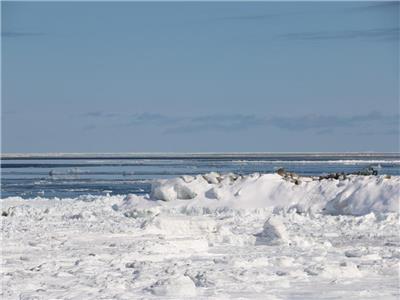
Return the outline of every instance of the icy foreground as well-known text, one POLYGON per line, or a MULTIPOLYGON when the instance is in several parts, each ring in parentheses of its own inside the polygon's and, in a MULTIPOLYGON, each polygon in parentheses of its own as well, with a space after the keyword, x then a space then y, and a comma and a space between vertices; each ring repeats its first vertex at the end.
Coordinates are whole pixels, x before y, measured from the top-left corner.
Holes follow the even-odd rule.
POLYGON ((252 175, 243 177, 232 174, 222 176, 212 173, 194 177, 188 176, 155 182, 150 195, 104 196, 100 197, 90 196, 73 199, 30 199, 10 198, 2 200, 2 255, 2 299, 146 299, 150 298, 175 299, 325 299, 399 299, 399 204, 400 177, 368 176, 352 176, 345 180, 315 180, 300 177, 295 183, 278 175, 252 175))

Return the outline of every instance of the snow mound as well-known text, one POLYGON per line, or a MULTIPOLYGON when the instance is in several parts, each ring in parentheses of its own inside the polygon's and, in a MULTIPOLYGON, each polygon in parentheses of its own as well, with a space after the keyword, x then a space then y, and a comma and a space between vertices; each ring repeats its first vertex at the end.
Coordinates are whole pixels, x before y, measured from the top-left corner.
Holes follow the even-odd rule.
POLYGON ((225 175, 214 173, 204 175, 190 176, 155 181, 152 186, 152 191, 150 195, 150 200, 159 200, 176 203, 169 206, 181 205, 182 203, 175 200, 186 200, 184 205, 210 207, 224 207, 248 209, 269 208, 273 210, 288 210, 293 209, 300 212, 314 211, 337 215, 364 215, 372 212, 379 213, 398 212, 400 195, 400 176, 361 176, 353 175, 343 180, 330 179, 316 180, 306 177, 302 177, 295 183, 285 179, 277 174, 253 174, 245 176, 240 176, 233 174, 225 175))
POLYGON ((392 179, 384 179, 383 177, 375 178, 364 178, 361 177, 353 179, 353 184, 349 185, 337 194, 335 198, 328 202, 325 209, 332 214, 363 215, 373 212, 379 212, 383 213, 392 212, 397 212, 400 196, 400 187, 398 178, 392 179))
POLYGON ((274 215, 269 218, 265 223, 263 229, 260 233, 256 234, 257 238, 256 243, 259 244, 268 244, 273 245, 282 243, 289 242, 288 234, 285 226, 280 217, 274 215))

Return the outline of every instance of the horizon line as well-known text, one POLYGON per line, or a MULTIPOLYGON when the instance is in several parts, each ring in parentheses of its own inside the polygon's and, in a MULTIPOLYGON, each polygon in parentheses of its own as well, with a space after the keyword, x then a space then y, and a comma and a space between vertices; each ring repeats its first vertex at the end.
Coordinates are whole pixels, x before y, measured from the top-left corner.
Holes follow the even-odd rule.
POLYGON ((255 157, 255 158, 265 156, 277 156, 281 155, 286 156, 300 156, 304 155, 325 156, 400 156, 400 152, 386 152, 364 151, 323 152, 250 152, 243 151, 239 152, 30 152, 18 152, 0 153, 0 159, 68 159, 66 158, 75 159, 124 159, 141 158, 145 159, 170 158, 211 158, 215 157, 226 158, 255 157))

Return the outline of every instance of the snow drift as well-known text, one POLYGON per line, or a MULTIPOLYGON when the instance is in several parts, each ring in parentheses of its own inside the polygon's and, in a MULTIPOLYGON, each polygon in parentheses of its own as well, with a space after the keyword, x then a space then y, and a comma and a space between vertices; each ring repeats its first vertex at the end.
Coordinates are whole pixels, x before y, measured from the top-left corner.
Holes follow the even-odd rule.
POLYGON ((234 208, 254 209, 259 208, 284 209, 295 209, 299 211, 323 211, 329 214, 363 215, 373 212, 381 213, 392 212, 398 212, 399 207, 400 177, 372 176, 350 176, 343 180, 328 179, 324 180, 317 180, 307 177, 302 177, 294 183, 276 174, 254 174, 246 176, 241 176, 234 174, 221 175, 216 173, 210 173, 205 175, 191 176, 183 176, 178 178, 155 181, 150 196, 150 200, 160 200, 182 205, 181 200, 188 200, 186 204, 213 207, 224 206, 234 208))

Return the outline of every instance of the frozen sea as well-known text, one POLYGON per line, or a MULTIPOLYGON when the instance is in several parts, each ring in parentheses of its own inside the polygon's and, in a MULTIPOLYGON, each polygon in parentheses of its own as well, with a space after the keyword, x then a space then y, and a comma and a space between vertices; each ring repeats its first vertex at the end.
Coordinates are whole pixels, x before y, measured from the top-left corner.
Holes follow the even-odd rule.
POLYGON ((267 153, 212 153, 208 154, 43 154, 3 155, 1 165, 1 198, 16 196, 24 198, 33 198, 37 196, 48 198, 72 198, 84 195, 103 195, 146 194, 150 192, 151 182, 155 179, 176 177, 182 175, 191 175, 202 174, 210 172, 227 173, 231 172, 244 175, 257 172, 262 173, 272 173, 277 169, 282 167, 289 171, 304 175, 318 175, 336 172, 350 173, 360 171, 372 165, 381 174, 400 175, 400 154, 392 153, 334 153, 330 154, 318 153, 307 154, 267 153))
POLYGON ((400 232, 399 213, 400 191, 400 159, 398 154, 240 154, 70 154, 2 155, 1 233, 2 267, 0 271, 2 278, 1 299, 271 299, 374 299, 399 299, 400 232), (281 167, 301 175, 318 175, 335 172, 355 173, 371 165, 382 175, 376 176, 353 175, 338 179, 325 179, 269 174, 281 167))

